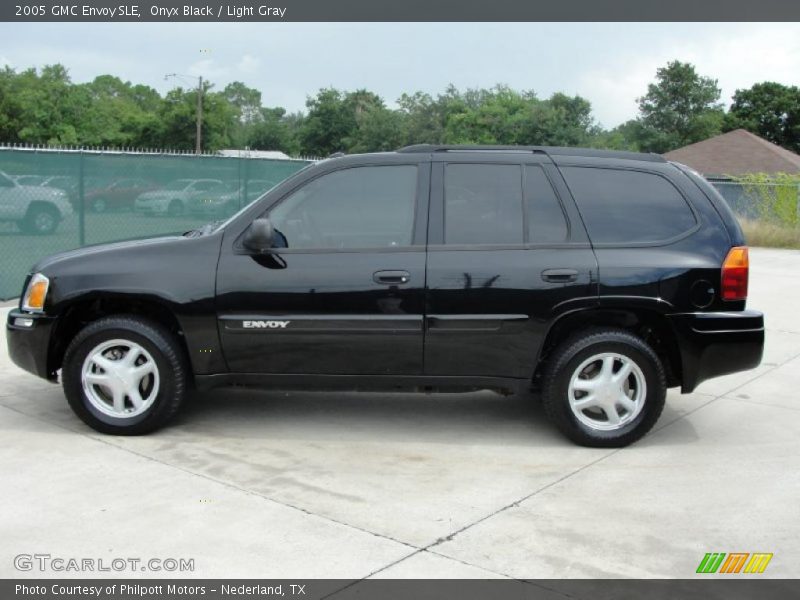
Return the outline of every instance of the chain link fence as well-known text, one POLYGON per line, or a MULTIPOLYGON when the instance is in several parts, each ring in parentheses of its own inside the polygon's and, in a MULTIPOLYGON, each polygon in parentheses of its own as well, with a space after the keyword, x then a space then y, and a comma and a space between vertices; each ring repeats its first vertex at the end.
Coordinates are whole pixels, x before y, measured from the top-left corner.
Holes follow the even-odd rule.
POLYGON ((275 160, 255 158, 180 154, 152 151, 144 152, 77 150, 21 149, 0 147, 0 300, 18 297, 26 274, 36 261, 47 255, 91 244, 183 232, 207 222, 229 216, 308 163, 304 160, 275 160))
POLYGON ((798 201, 800 197, 800 183, 787 183, 760 181, 736 181, 725 179, 710 179, 709 181, 725 199, 734 212, 742 219, 768 221, 789 226, 797 225, 800 208, 798 201))
POLYGON ((741 180, 711 180, 711 182, 726 200, 736 214, 744 232, 748 245, 755 246, 800 249, 800 176, 787 174, 777 174, 770 176, 762 174, 743 177, 741 180))

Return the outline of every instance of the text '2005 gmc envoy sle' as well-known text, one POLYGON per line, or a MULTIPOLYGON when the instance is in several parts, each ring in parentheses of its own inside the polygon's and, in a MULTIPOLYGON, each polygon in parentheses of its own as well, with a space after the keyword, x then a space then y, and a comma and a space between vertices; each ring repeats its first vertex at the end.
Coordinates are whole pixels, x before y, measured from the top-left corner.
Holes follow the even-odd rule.
POLYGON ((669 386, 690 393, 702 380, 758 366, 764 345, 763 314, 745 309, 748 281, 748 251, 740 227, 726 203, 702 177, 687 168, 654 155, 569 148, 432 146, 419 144, 393 152, 330 158, 301 170, 227 220, 176 236, 109 244, 59 254, 40 261, 25 282, 19 307, 8 314, 7 328, 10 356, 21 368, 56 382, 60 371, 66 397, 76 414, 94 429, 111 434, 142 434, 158 428, 177 412, 189 385, 198 388, 238 385, 274 388, 452 391, 539 389, 546 414, 572 441, 589 446, 622 446, 641 438, 659 418, 669 386))

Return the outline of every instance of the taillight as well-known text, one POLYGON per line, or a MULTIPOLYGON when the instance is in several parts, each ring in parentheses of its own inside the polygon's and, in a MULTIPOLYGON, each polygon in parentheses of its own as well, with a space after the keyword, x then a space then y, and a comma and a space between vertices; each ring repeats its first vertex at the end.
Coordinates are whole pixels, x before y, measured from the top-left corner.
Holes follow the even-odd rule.
POLYGON ((748 290, 749 258, 747 246, 732 247, 726 257, 722 267, 721 278, 721 295, 723 300, 733 301, 746 299, 748 290))

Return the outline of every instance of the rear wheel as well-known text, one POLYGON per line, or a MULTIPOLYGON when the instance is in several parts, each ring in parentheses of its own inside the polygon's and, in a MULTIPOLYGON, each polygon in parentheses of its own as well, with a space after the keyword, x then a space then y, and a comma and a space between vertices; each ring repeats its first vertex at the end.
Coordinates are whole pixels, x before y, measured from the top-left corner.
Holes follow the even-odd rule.
POLYGON ((178 410, 185 394, 186 382, 186 369, 182 351, 175 337, 156 323, 138 317, 126 316, 115 316, 101 319, 90 324, 78 333, 67 349, 62 370, 64 391, 71 407, 78 417, 95 430, 105 433, 121 435, 136 435, 150 432, 164 425, 178 410))
POLYGON ((107 203, 105 199, 101 198, 97 198, 92 201, 91 206, 93 212, 99 213, 103 212, 107 210, 107 203))
POLYGON ((545 370, 543 385, 543 405, 548 416, 567 437, 582 445, 598 447, 621 447, 640 439, 653 427, 662 412, 666 395, 666 381, 663 367, 657 355, 642 339, 624 330, 601 329, 570 338, 555 350, 545 370))

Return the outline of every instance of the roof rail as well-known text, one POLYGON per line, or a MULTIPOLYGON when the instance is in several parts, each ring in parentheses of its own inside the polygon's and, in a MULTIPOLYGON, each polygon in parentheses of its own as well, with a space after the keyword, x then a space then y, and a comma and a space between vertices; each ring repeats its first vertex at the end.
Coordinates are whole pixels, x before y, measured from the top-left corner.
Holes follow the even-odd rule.
POLYGON ((446 145, 424 144, 414 144, 398 149, 397 152, 404 153, 421 153, 436 152, 459 151, 501 151, 532 152, 545 152, 541 147, 531 146, 507 145, 446 145))
POLYGON ((427 153, 464 151, 469 152, 480 151, 525 152, 538 153, 556 156, 571 156, 609 158, 613 158, 644 161, 649 162, 668 162, 662 156, 654 153, 642 153, 625 151, 572 147, 505 145, 451 145, 417 144, 404 147, 396 151, 400 153, 427 153))

